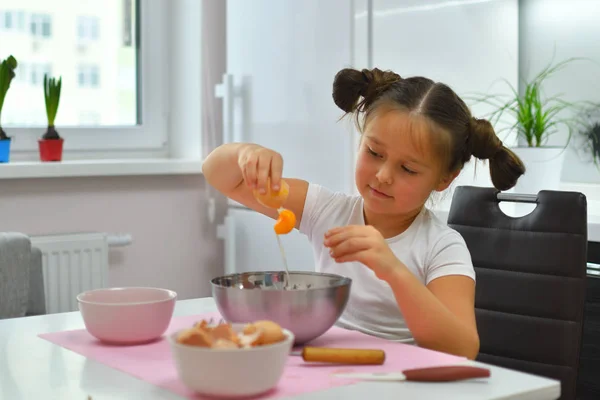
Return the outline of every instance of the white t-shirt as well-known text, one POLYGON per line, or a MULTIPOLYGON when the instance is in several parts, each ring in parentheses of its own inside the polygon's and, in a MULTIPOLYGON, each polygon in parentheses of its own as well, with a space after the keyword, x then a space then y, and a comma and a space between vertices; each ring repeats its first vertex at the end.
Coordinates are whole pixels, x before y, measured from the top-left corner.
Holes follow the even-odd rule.
MULTIPOLYGON (((307 236, 312 245, 316 262, 316 271, 341 275, 352 279, 351 293, 345 311, 335 325, 392 340, 414 344, 414 340, 407 326, 390 287, 385 281, 379 279, 369 268, 358 262, 336 263, 329 254, 329 249, 323 245, 325 231, 335 227, 350 225, 364 225, 363 200, 361 196, 333 192, 319 185, 310 184, 308 190, 299 231, 307 236)), ((436 217, 431 211, 424 207, 409 228, 400 234, 386 240, 392 251, 424 285, 439 277, 449 275, 466 275, 475 280, 475 273, 468 249, 461 235, 436 217)))

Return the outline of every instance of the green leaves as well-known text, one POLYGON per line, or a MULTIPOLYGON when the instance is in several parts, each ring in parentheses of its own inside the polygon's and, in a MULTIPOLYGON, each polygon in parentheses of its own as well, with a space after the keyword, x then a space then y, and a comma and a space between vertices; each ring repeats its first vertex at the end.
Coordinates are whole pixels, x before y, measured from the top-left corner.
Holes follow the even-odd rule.
POLYGON ((56 116, 58 109, 60 99, 62 80, 61 76, 57 82, 55 78, 49 78, 46 73, 44 76, 44 91, 46 111, 48 120, 48 126, 54 126, 56 116))
POLYGON ((0 63, 0 117, 2 110, 3 106, 6 95, 10 87, 10 83, 15 76, 16 75, 14 71, 17 67, 18 64, 16 59, 11 55, 0 63))
POLYGON ((600 167, 598 159, 600 158, 600 123, 596 122, 589 125, 582 133, 585 139, 585 145, 592 156, 593 160, 597 167, 600 167))
POLYGON ((16 59, 11 55, 4 61, 6 61, 8 65, 12 70, 16 69, 18 64, 17 63, 16 59))
POLYGON ((499 131, 516 131, 519 136, 524 139, 529 147, 540 147, 547 143, 548 137, 557 132, 560 126, 566 127, 568 135, 567 145, 574 131, 583 124, 579 115, 591 105, 598 107, 588 102, 569 102, 558 96, 544 98, 542 87, 546 79, 556 72, 562 69, 568 64, 582 58, 570 58, 554 65, 550 64, 541 71, 529 82, 523 82, 523 90, 521 95, 507 80, 503 81, 510 87, 512 94, 508 100, 502 101, 498 95, 481 95, 467 98, 493 106, 495 110, 487 117, 495 127, 502 116, 507 113, 515 118, 516 122, 512 125, 499 131), (563 116, 564 111, 572 114, 567 117, 563 116))

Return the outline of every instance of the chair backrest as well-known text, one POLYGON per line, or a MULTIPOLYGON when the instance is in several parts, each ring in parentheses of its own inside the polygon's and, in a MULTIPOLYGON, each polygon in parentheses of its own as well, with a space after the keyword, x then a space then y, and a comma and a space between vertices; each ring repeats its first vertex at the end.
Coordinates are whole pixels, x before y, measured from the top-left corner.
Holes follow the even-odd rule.
POLYGON ((32 245, 31 252, 30 270, 29 279, 29 297, 28 306, 26 314, 28 316, 43 315, 47 313, 47 310, 45 298, 45 291, 43 269, 42 253, 40 249, 32 245))
POLYGON ((463 186, 455 189, 447 224, 463 236, 470 251, 476 272, 476 316, 481 345, 478 361, 561 380, 561 399, 575 399, 582 332, 586 284, 587 248, 587 205, 585 196, 581 193, 552 191, 540 191, 537 196, 535 210, 519 218, 508 216, 500 209, 498 196, 508 195, 491 188, 463 186))
POLYGON ((21 317, 25 315, 28 306, 29 294, 31 249, 31 244, 29 239, 26 235, 15 232, 0 232, 0 319, 21 317))
POLYGON ((41 250, 31 245, 30 237, 20 232, 0 232, 0 319, 46 314, 46 308, 42 256, 41 250))

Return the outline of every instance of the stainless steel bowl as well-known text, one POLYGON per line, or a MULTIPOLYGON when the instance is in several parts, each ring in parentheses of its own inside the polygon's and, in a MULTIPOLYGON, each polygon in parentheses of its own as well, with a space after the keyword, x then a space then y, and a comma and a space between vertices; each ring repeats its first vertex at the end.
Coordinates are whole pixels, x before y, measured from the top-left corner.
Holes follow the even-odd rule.
POLYGON ((320 336, 333 326, 346 307, 351 287, 351 279, 333 274, 290 271, 290 280, 288 288, 283 289, 286 277, 283 271, 262 271, 227 275, 211 279, 212 295, 222 317, 230 323, 245 323, 268 319, 278 323, 295 334, 297 344, 304 344, 320 336))

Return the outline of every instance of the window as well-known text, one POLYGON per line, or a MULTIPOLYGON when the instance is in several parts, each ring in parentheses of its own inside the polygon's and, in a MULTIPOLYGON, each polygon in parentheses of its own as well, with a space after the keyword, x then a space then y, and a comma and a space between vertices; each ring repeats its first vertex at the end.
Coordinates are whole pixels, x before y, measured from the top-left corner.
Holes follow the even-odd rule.
MULTIPOLYGON (((44 75, 62 79, 61 99, 56 122, 62 128, 83 126, 135 128, 141 124, 138 97, 141 76, 139 68, 140 49, 137 42, 128 47, 123 45, 120 39, 124 0, 114 0, 83 2, 73 2, 69 0, 55 0, 51 2, 38 1, 23 17, 28 22, 30 36, 13 42, 2 42, 0 49, 0 58, 12 53, 19 63, 16 72, 19 88, 11 88, 10 100, 5 102, 3 113, 15 125, 29 126, 32 120, 28 114, 42 115, 46 112, 42 88, 44 75), (101 23, 113 30, 113 34, 101 35, 100 29, 101 23), (82 52, 80 44, 94 41, 94 45, 82 52), (92 118, 80 117, 93 109, 97 115, 92 118)), ((139 29, 138 1, 129 1, 132 30, 139 29)), ((14 3, 9 0, 0 0, 0 11, 4 11, 3 16, 17 13, 4 9, 14 3)), ((18 18, 11 17, 12 27, 18 18)))
POLYGON ((78 86, 82 88, 97 88, 99 85, 99 69, 97 65, 80 65, 78 69, 78 86))
POLYGON ((4 29, 9 30, 11 30, 13 27, 12 16, 12 12, 10 11, 6 11, 4 14, 4 29))
POLYGON ((77 33, 78 39, 84 41, 88 40, 91 41, 99 39, 99 21, 98 17, 90 16, 79 16, 77 23, 77 33))
MULTIPOLYGON (((116 0, 90 1, 55 0, 34 2, 24 15, 26 35, 18 41, 3 41, 0 32, 0 59, 13 54, 19 63, 16 72, 16 78, 2 110, 2 126, 9 134, 19 138, 10 146, 19 160, 39 160, 37 142, 46 125, 44 97, 38 79, 43 79, 43 67, 49 66, 53 77, 62 77, 62 91, 56 122, 57 129, 66 140, 69 158, 121 159, 140 158, 165 158, 173 154, 168 121, 190 121, 186 115, 198 116, 200 90, 189 91, 190 83, 197 88, 194 79, 200 80, 200 48, 197 44, 200 38, 201 1, 175 5, 169 0, 116 0), (176 73, 169 67, 174 64, 179 65, 178 70, 194 69, 196 76, 190 78, 187 73, 176 73), (94 43, 81 52, 81 36, 94 43), (178 99, 173 111, 169 108, 174 99, 178 99), (179 9, 177 18, 169 10, 179 9), (171 111, 177 114, 169 119, 171 111)), ((4 12, 15 7, 15 0, 0 0, 0 29, 4 21, 4 12)), ((178 132, 189 131, 200 132, 200 125, 191 127, 186 123, 186 129, 173 129, 178 132)))
POLYGON ((33 13, 30 18, 30 32, 33 36, 37 37, 41 37, 48 38, 51 36, 51 28, 52 20, 50 15, 46 14, 37 14, 33 13))
POLYGON ((44 75, 47 74, 52 77, 52 66, 49 64, 45 64, 33 63, 28 66, 28 70, 30 74, 30 84, 36 86, 43 87, 44 75))
POLYGON ((17 30, 21 32, 25 31, 25 12, 23 11, 19 11, 15 12, 15 18, 16 22, 15 23, 17 30))
POLYGON ((9 10, 0 11, 0 30, 8 32, 10 31, 17 32, 23 32, 25 29, 25 12, 21 11, 9 10))

